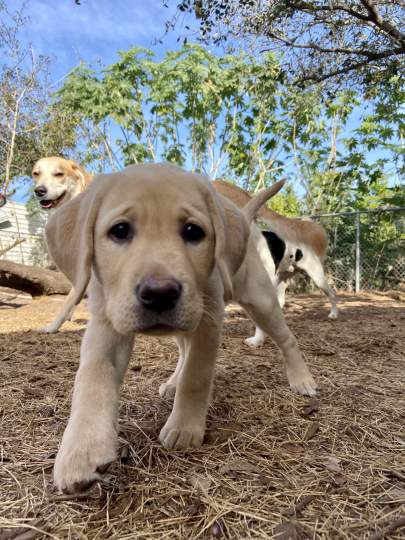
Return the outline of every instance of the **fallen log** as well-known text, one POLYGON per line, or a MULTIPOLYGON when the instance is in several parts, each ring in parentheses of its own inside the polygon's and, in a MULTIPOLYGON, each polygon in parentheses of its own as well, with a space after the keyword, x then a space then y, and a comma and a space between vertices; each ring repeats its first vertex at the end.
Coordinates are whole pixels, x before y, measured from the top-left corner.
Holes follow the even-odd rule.
POLYGON ((68 294, 71 288, 71 284, 63 274, 52 270, 35 267, 4 260, 0 260, 0 286, 7 287, 23 291, 35 296, 59 294, 68 294))

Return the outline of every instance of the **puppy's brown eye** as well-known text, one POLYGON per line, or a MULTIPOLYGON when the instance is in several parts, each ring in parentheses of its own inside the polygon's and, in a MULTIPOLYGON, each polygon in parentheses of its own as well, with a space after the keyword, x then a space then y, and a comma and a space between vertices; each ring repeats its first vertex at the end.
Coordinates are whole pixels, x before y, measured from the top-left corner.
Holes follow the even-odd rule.
POLYGON ((62 172, 58 172, 53 175, 57 177, 61 177, 65 174, 62 172))
POLYGON ((189 242, 196 243, 200 241, 205 237, 205 233, 203 229, 199 226, 195 224, 191 223, 187 223, 189 224, 185 224, 182 230, 181 235, 183 239, 187 242, 189 242))
POLYGON ((120 222, 113 226, 109 231, 109 236, 114 240, 120 242, 130 241, 133 236, 133 230, 130 224, 126 222, 120 222))
POLYGON ((33 176, 38 176, 39 174, 39 172, 35 171, 31 174, 33 174, 33 176))

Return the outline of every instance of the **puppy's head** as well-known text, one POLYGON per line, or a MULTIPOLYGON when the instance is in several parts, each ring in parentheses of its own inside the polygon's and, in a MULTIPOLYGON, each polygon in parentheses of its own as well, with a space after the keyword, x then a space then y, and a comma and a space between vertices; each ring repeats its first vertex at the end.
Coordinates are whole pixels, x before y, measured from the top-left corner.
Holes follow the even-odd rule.
POLYGON ((70 200, 85 189, 86 177, 86 173, 79 165, 72 161, 59 157, 48 157, 38 160, 34 165, 32 171, 32 178, 35 185, 34 192, 42 208, 46 210, 51 210, 70 200))
POLYGON ((52 256, 59 267, 83 293, 93 270, 95 286, 103 300, 105 313, 116 330, 123 334, 131 332, 164 333, 191 331, 196 328, 209 305, 208 298, 220 300, 223 294, 230 296, 232 274, 244 257, 248 225, 237 209, 222 201, 206 179, 198 175, 186 173, 177 167, 159 164, 130 166, 122 172, 97 177, 89 189, 56 212, 50 219, 46 229, 47 242, 52 256))

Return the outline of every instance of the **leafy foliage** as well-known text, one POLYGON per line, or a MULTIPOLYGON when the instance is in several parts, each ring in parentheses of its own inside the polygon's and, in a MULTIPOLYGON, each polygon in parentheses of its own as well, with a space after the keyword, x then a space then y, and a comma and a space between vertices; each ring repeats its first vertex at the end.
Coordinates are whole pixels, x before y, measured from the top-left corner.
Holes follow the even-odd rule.
MULTIPOLYGON (((294 187, 305 194, 301 212, 339 211, 371 204, 374 196, 380 201, 394 193, 387 183, 389 178, 401 177, 404 171, 403 154, 404 112, 400 107, 404 94, 403 82, 397 75, 384 83, 387 91, 377 95, 370 93, 362 117, 353 118, 358 113, 359 97, 353 90, 346 90, 323 100, 320 88, 303 91, 285 84, 279 65, 274 55, 267 53, 259 59, 245 53, 218 57, 198 45, 185 45, 180 51, 168 53, 162 60, 156 60, 150 51, 138 48, 119 53, 119 61, 97 72, 82 64, 69 76, 58 93, 56 107, 66 114, 74 116, 81 125, 88 123, 106 142, 106 148, 116 149, 112 162, 113 167, 149 160, 167 160, 205 173, 214 178, 220 176, 232 179, 251 190, 286 175, 294 179, 294 187)), ((281 204, 282 211, 297 211, 297 199, 289 192, 289 205, 281 204)))

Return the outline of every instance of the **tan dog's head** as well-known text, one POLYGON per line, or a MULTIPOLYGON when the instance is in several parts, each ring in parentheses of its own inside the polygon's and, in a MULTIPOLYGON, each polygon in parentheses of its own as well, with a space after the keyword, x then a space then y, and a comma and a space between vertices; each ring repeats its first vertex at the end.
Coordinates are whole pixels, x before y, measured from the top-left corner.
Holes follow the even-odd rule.
POLYGON ((47 157, 39 160, 34 164, 32 172, 32 178, 35 184, 34 192, 42 208, 46 210, 57 208, 62 204, 69 201, 84 190, 91 177, 86 173, 82 167, 73 161, 58 157, 47 157))
POLYGON ((223 294, 231 295, 231 276, 241 264, 244 257, 249 229, 247 222, 238 209, 217 194, 208 180, 196 174, 187 173, 177 167, 161 164, 133 165, 119 173, 98 176, 86 191, 58 210, 50 219, 46 228, 47 241, 50 252, 56 263, 78 289, 83 293, 93 272, 92 287, 98 299, 102 299, 103 311, 117 332, 124 334, 131 332, 166 333, 181 331, 191 331, 197 327, 207 306, 207 298, 221 298, 223 294))

